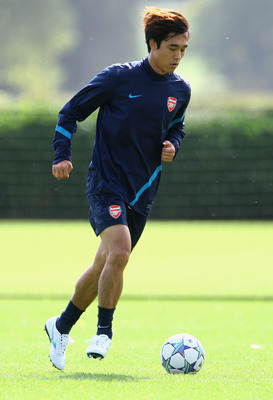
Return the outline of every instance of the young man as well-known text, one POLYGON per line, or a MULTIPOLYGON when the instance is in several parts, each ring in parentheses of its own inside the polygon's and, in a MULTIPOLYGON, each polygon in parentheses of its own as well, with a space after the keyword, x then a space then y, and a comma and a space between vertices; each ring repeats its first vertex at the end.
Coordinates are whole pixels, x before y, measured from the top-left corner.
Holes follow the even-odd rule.
POLYGON ((89 220, 96 234, 102 238, 93 263, 77 281, 75 291, 67 307, 60 317, 51 317, 44 326, 51 343, 49 356, 54 366, 60 370, 65 367, 65 351, 69 341, 69 332, 81 315, 98 295, 98 320, 97 331, 86 351, 88 357, 104 358, 111 344, 113 314, 122 291, 123 281, 123 272, 132 251, 140 237, 151 209, 158 188, 162 167, 161 162, 171 162, 179 149, 181 140, 184 136, 184 114, 190 99, 190 86, 174 72, 184 55, 188 45, 189 29, 187 20, 178 12, 147 7, 144 13, 144 26, 149 55, 139 62, 112 65, 101 72, 66 104, 60 112, 53 144, 55 155, 52 172, 58 180, 68 178, 73 168, 71 161, 71 140, 77 129, 77 121, 83 121, 94 111, 99 108, 94 148, 87 181, 87 193, 90 205, 89 220))

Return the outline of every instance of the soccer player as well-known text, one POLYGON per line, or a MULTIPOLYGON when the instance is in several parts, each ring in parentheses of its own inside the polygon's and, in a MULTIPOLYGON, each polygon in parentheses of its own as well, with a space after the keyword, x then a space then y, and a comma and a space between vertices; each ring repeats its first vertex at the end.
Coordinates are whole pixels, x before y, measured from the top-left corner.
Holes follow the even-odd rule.
POLYGON ((52 170, 53 176, 59 180, 68 178, 73 168, 71 161, 71 140, 77 129, 77 121, 83 121, 93 112, 99 108, 97 120, 96 135, 87 183, 87 194, 90 205, 89 219, 96 235, 100 235, 101 240, 92 265, 83 273, 76 284, 75 291, 66 308, 59 317, 52 317, 44 325, 51 343, 49 357, 54 366, 61 371, 65 366, 65 351, 69 341, 69 333, 72 327, 98 295, 98 321, 96 335, 92 337, 86 351, 88 357, 104 358, 111 344, 113 315, 122 291, 124 271, 132 250, 138 241, 144 228, 158 188, 163 162, 171 162, 177 153, 184 134, 184 122, 185 112, 190 99, 190 86, 175 71, 188 48, 189 26, 184 16, 175 11, 150 7, 145 9, 143 20, 149 55, 140 61, 113 65, 107 68, 97 75, 64 106, 60 112, 53 143, 55 154, 52 170))

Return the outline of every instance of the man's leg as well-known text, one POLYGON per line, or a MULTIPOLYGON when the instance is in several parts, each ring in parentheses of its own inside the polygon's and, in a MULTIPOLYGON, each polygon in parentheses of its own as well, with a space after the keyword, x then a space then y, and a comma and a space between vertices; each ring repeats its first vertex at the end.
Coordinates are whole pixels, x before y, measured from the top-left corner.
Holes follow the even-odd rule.
POLYGON ((100 276, 105 264, 106 258, 106 253, 104 248, 104 244, 102 240, 99 246, 93 263, 81 276, 77 282, 74 293, 71 300, 75 306, 84 311, 93 301, 97 297, 98 291, 98 284, 100 276))
POLYGON ((105 253, 103 249, 103 245, 101 241, 93 263, 81 276, 78 281, 76 285, 75 291, 67 307, 61 315, 56 322, 56 326, 58 330, 61 334, 69 334, 70 330, 80 317, 81 315, 97 296, 98 290, 98 283, 99 277, 104 265, 105 261, 105 253))
MULTIPOLYGON (((113 314, 122 290, 123 282, 123 271, 129 259, 131 248, 131 239, 129 230, 126 225, 119 224, 108 227, 101 232, 101 236, 102 240, 100 244, 93 263, 81 276, 77 282, 74 294, 66 309, 62 314, 60 318, 54 317, 48 320, 45 327, 51 343, 50 358, 53 364, 59 369, 63 369, 65 365, 65 350, 68 344, 68 333, 84 311, 98 295, 99 297, 99 315, 98 328, 96 337, 99 338, 99 345, 102 350, 102 357, 104 357, 111 343, 113 314), (59 345, 56 351, 56 344, 54 341, 56 337, 59 345), (105 336, 106 339, 101 347, 101 339, 105 336), (109 324, 105 326, 105 321, 109 321, 109 324)), ((87 351, 88 356, 93 356, 93 352, 87 351)))
POLYGON ((116 307, 118 301, 122 291, 123 283, 123 272, 128 262, 131 251, 131 239, 129 230, 126 225, 114 225, 107 228, 103 231, 101 233, 102 242, 105 250, 106 259, 105 264, 100 276, 98 284, 98 299, 100 307, 108 308, 112 308, 116 307))
POLYGON ((75 292, 71 300, 76 307, 81 310, 85 310, 93 301, 98 295, 99 299, 99 308, 114 309, 117 303, 121 293, 123 285, 123 271, 129 259, 131 248, 131 239, 129 230, 127 225, 112 225, 101 232, 101 242, 95 257, 94 263, 83 273, 77 282, 75 292))
POLYGON ((112 323, 114 310, 121 294, 123 285, 123 272, 128 262, 131 250, 131 239, 129 230, 126 225, 115 225, 107 228, 101 232, 102 243, 103 243, 106 255, 105 264, 100 276, 98 284, 98 299, 99 303, 98 324, 97 334, 91 339, 91 343, 86 350, 88 357, 100 358, 104 358, 111 344, 112 332, 112 323))

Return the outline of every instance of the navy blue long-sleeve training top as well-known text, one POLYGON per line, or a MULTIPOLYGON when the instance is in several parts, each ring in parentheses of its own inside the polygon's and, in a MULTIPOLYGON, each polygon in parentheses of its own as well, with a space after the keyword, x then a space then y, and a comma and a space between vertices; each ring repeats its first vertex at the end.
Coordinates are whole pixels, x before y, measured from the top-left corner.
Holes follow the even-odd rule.
POLYGON ((128 204, 134 209, 144 215, 149 214, 157 191, 162 169, 161 162, 162 142, 167 139, 173 144, 177 153, 181 140, 185 135, 184 130, 184 119, 186 108, 190 99, 190 85, 175 73, 159 75, 151 68, 147 57, 140 61, 123 64, 116 64, 107 68, 100 73, 85 87, 74 96, 63 108, 60 113, 53 144, 55 152, 54 164, 64 160, 71 160, 71 140, 77 129, 77 121, 83 121, 99 107, 96 130, 96 135, 87 183, 87 195, 104 194, 111 193, 128 204))

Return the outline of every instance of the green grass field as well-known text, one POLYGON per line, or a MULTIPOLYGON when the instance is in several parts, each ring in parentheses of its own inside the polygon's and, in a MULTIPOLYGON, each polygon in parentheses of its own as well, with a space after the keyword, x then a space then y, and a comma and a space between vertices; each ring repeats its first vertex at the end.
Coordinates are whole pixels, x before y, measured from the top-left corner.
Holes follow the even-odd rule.
POLYGON ((262 400, 273 399, 273 329, 271 320, 273 313, 273 301, 272 286, 273 279, 272 254, 273 223, 197 222, 149 222, 140 242, 134 251, 126 269, 124 290, 115 314, 113 343, 105 360, 101 361, 88 359, 85 354, 86 340, 95 333, 97 303, 91 306, 71 332, 74 342, 68 347, 65 371, 59 371, 52 367, 48 358, 49 342, 43 330, 46 319, 61 312, 72 294, 76 279, 91 262, 98 242, 87 222, 10 222, 0 221, 1 258, 0 281, 0 369, 0 399, 69 399, 73 400, 94 399, 153 399, 244 400, 253 399, 262 400), (159 356, 161 345, 170 335, 186 332, 198 337, 206 350, 206 361, 200 372, 191 376, 183 375, 173 376, 166 374, 160 363, 159 356))

